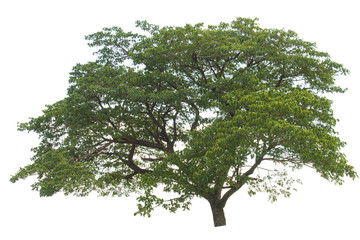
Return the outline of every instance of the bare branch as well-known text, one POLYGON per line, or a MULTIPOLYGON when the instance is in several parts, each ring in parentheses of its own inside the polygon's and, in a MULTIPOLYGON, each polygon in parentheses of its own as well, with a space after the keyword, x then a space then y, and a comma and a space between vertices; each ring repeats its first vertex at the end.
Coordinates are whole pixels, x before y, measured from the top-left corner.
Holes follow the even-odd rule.
POLYGON ((173 118, 173 129, 174 133, 173 140, 171 142, 171 146, 168 146, 168 148, 171 147, 172 149, 176 141, 178 136, 177 129, 177 125, 176 120, 178 113, 178 111, 177 111, 173 118))
POLYGON ((263 57, 261 58, 256 61, 253 59, 252 59, 248 62, 246 67, 251 67, 260 63, 266 60, 266 57, 263 57))
POLYGON ((161 161, 165 159, 163 158, 140 158, 144 161, 148 161, 152 162, 157 161, 161 161))
POLYGON ((233 186, 230 186, 228 187, 229 189, 221 198, 219 207, 223 207, 225 206, 227 201, 230 197, 231 196, 243 186, 243 185, 241 182, 237 187, 233 186))
POLYGON ((282 74, 279 79, 276 85, 276 87, 279 87, 281 85, 282 81, 285 77, 285 76, 286 75, 282 74))
POLYGON ((252 174, 253 174, 253 173, 257 167, 261 164, 262 160, 262 158, 257 159, 256 161, 249 170, 244 173, 243 175, 248 177, 249 176, 252 174))
POLYGON ((147 109, 147 113, 150 117, 152 121, 157 127, 161 129, 161 132, 159 136, 155 136, 155 138, 159 138, 163 140, 168 143, 170 142, 169 138, 166 131, 166 122, 165 118, 167 114, 168 115, 171 110, 172 109, 168 109, 163 115, 161 119, 163 123, 162 125, 155 117, 152 111, 152 109, 148 103, 145 103, 147 109))
MULTIPOLYGON (((106 148, 113 143, 111 142, 109 142, 104 145, 98 148, 96 148, 92 151, 80 157, 75 159, 75 161, 79 161, 84 160, 90 157, 95 154, 100 152, 106 148)), ((98 145, 102 143, 102 142, 98 144, 96 145, 98 145)))
POLYGON ((144 140, 140 140, 133 137, 127 136, 120 136, 122 137, 118 137, 123 141, 114 140, 120 143, 126 143, 138 145, 151 148, 159 149, 166 152, 168 151, 163 144, 161 144, 150 142, 144 140))
POLYGON ((190 102, 188 103, 195 111, 195 119, 191 127, 191 130, 189 131, 192 131, 196 129, 199 123, 200 116, 200 112, 198 108, 194 103, 190 102))
POLYGON ((136 146, 137 145, 133 144, 130 151, 128 155, 128 160, 122 160, 126 165, 134 171, 134 172, 124 177, 124 178, 128 180, 134 178, 132 177, 138 174, 142 174, 152 172, 151 170, 145 169, 142 168, 135 164, 135 163, 133 160, 133 159, 135 152, 136 146))

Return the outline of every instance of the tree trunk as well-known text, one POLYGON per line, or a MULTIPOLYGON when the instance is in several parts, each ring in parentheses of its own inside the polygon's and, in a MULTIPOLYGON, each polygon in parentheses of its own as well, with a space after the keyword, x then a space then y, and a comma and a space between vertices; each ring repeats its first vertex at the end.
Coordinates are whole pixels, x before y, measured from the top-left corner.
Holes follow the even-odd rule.
POLYGON ((226 221, 224 211, 225 210, 221 207, 216 206, 216 203, 215 206, 213 206, 211 205, 213 217, 213 219, 215 227, 221 226, 225 226, 226 225, 226 221))

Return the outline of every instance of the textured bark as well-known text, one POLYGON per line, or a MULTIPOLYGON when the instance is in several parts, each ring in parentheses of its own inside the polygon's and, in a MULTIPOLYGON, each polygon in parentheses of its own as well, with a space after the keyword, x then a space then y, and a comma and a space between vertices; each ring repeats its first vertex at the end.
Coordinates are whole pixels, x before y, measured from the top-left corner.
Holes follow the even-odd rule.
POLYGON ((214 224, 215 227, 224 226, 226 225, 226 220, 224 212, 224 209, 219 207, 212 207, 213 218, 214 224))
POLYGON ((224 226, 226 225, 226 221, 225 217, 224 210, 225 205, 223 201, 221 201, 221 193, 220 191, 216 193, 208 196, 207 200, 209 201, 211 208, 213 216, 214 226, 216 227, 220 226, 224 226))

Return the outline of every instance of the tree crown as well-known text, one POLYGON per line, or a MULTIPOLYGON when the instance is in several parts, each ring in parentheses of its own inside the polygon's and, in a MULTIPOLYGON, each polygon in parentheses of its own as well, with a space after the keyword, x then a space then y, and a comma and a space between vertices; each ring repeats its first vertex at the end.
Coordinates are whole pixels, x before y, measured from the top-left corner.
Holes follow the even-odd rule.
POLYGON ((71 72, 67 97, 45 108, 42 115, 19 125, 19 130, 33 131, 39 134, 41 142, 34 150, 33 163, 22 168, 10 180, 14 182, 30 175, 37 175, 37 181, 31 186, 43 196, 50 196, 60 191, 82 196, 94 190, 103 195, 126 195, 132 192, 140 192, 139 214, 148 215, 158 204, 172 211, 182 207, 187 209, 193 196, 206 198, 212 206, 223 207, 229 197, 244 185, 248 185, 250 196, 260 190, 268 192, 272 201, 280 194, 290 196, 291 185, 295 180, 287 175, 289 169, 295 170, 306 166, 315 169, 322 177, 341 184, 345 175, 353 179, 358 176, 340 149, 345 145, 333 130, 336 123, 327 94, 346 91, 335 84, 336 76, 350 72, 340 64, 332 61, 327 53, 318 51, 314 43, 304 41, 293 31, 260 28, 256 19, 239 18, 230 23, 221 23, 217 26, 189 25, 182 27, 160 27, 141 20, 136 23, 142 33, 126 32, 117 27, 107 28, 86 37, 91 47, 97 47, 98 60, 76 65, 71 72), (174 192, 178 196, 167 200, 155 194, 153 190, 160 186, 167 192, 174 192))

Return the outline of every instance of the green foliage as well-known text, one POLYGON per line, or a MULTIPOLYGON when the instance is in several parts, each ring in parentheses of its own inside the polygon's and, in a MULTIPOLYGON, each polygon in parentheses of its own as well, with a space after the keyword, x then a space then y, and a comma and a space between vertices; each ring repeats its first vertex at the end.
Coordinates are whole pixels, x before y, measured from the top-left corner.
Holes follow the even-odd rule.
POLYGON ((33 131, 40 135, 41 142, 34 150, 33 163, 21 169, 11 179, 12 183, 34 174, 38 177, 32 188, 38 190, 41 196, 50 196, 58 192, 83 196, 94 190, 101 195, 127 195, 134 192, 140 194, 137 214, 150 216, 151 211, 159 205, 173 212, 180 208, 188 209, 193 197, 202 197, 218 207, 224 207, 228 198, 243 186, 248 184, 250 196, 259 191, 268 192, 270 201, 275 201, 280 194, 289 197, 294 181, 288 174, 289 170, 296 170, 306 166, 314 169, 324 178, 339 184, 343 183, 343 177, 357 178, 357 174, 340 149, 346 144, 341 141, 334 130, 336 120, 331 109, 331 102, 325 95, 346 91, 335 84, 336 75, 349 73, 341 64, 332 61, 327 53, 318 51, 315 44, 301 40, 295 32, 275 29, 262 29, 254 19, 239 18, 230 23, 221 23, 217 26, 189 25, 182 27, 160 27, 141 20, 136 23, 144 34, 127 32, 117 27, 107 28, 86 37, 90 46, 97 48, 98 61, 82 64, 77 64, 71 73, 67 97, 47 107, 40 116, 19 125, 19 131, 33 131), (176 196, 168 200, 155 193, 160 188, 176 196))

